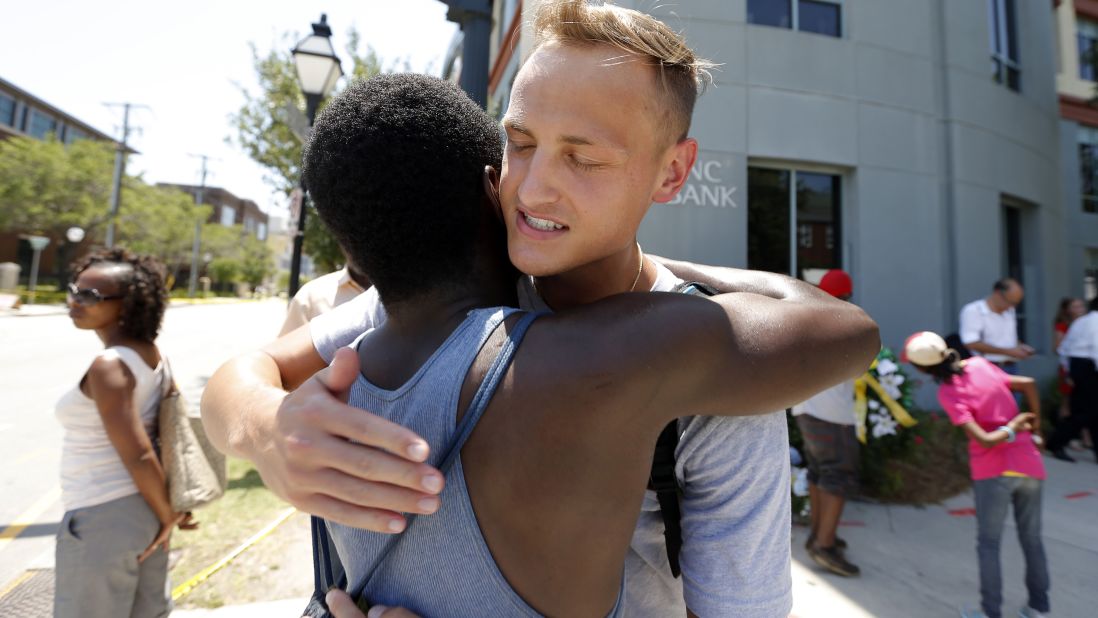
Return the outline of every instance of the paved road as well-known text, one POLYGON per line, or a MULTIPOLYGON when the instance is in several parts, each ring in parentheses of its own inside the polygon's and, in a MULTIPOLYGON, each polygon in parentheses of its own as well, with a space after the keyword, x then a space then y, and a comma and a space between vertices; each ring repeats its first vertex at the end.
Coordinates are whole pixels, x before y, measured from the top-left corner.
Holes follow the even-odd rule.
MULTIPOLYGON (((56 400, 77 382, 94 355, 103 347, 93 332, 75 330, 66 315, 29 317, 0 317, 0 497, 0 589, 28 568, 52 566, 53 535, 63 512, 57 497, 62 432, 52 413, 56 400), (5 529, 18 520, 31 524, 12 540, 3 538, 5 529)), ((184 394, 196 404, 209 377, 224 360, 237 353, 257 347, 278 333, 285 306, 279 301, 211 305, 179 306, 168 310, 159 343, 169 357, 184 394)))

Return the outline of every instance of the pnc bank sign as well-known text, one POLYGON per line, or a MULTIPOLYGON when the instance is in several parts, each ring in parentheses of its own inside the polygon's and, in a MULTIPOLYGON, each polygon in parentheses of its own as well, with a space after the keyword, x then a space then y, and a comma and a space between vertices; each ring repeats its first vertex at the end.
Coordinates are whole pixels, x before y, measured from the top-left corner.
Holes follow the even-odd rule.
POLYGON ((732 158, 720 159, 704 159, 699 157, 690 171, 690 176, 682 190, 666 205, 673 206, 691 206, 721 208, 737 208, 734 196, 738 187, 726 183, 725 178, 732 175, 732 158))

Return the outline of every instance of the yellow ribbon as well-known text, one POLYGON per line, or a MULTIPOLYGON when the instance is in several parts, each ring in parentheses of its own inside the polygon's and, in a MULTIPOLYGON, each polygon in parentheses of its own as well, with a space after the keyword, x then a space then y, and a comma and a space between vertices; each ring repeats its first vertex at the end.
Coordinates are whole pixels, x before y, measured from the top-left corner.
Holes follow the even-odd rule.
POLYGON ((861 377, 854 382, 855 399, 856 427, 856 432, 857 438, 862 444, 866 444, 866 418, 867 414, 866 383, 861 377))
POLYGON ((857 419, 857 425, 856 429, 858 440, 864 444, 866 440, 866 420, 868 404, 866 396, 867 388, 872 388, 882 403, 886 407, 897 422, 904 427, 909 428, 918 423, 900 404, 887 394, 876 378, 867 372, 855 381, 855 411, 857 419))

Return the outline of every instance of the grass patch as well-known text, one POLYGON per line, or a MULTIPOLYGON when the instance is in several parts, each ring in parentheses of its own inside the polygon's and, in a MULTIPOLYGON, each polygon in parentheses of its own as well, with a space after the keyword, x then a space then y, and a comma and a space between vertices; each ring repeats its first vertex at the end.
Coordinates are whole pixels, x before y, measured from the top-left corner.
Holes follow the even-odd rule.
MULTIPOLYGON (((224 556, 277 517, 289 506, 267 489, 252 464, 245 460, 230 458, 228 462, 228 489, 221 499, 194 513, 201 524, 197 530, 189 531, 176 530, 172 536, 172 550, 179 556, 170 573, 173 588, 186 581, 224 556)), ((222 598, 224 594, 204 584, 179 600, 180 604, 216 607, 233 600, 222 598)))

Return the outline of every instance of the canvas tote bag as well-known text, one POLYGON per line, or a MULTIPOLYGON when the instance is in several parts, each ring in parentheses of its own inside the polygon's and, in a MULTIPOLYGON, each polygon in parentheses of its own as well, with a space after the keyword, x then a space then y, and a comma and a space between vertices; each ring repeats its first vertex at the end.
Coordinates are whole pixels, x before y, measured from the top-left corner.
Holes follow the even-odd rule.
POLYGON ((170 501, 174 512, 188 512, 212 502, 223 495, 227 486, 225 456, 210 443, 198 413, 192 409, 181 395, 166 357, 165 360, 167 389, 159 404, 158 423, 161 458, 167 478, 170 501))

